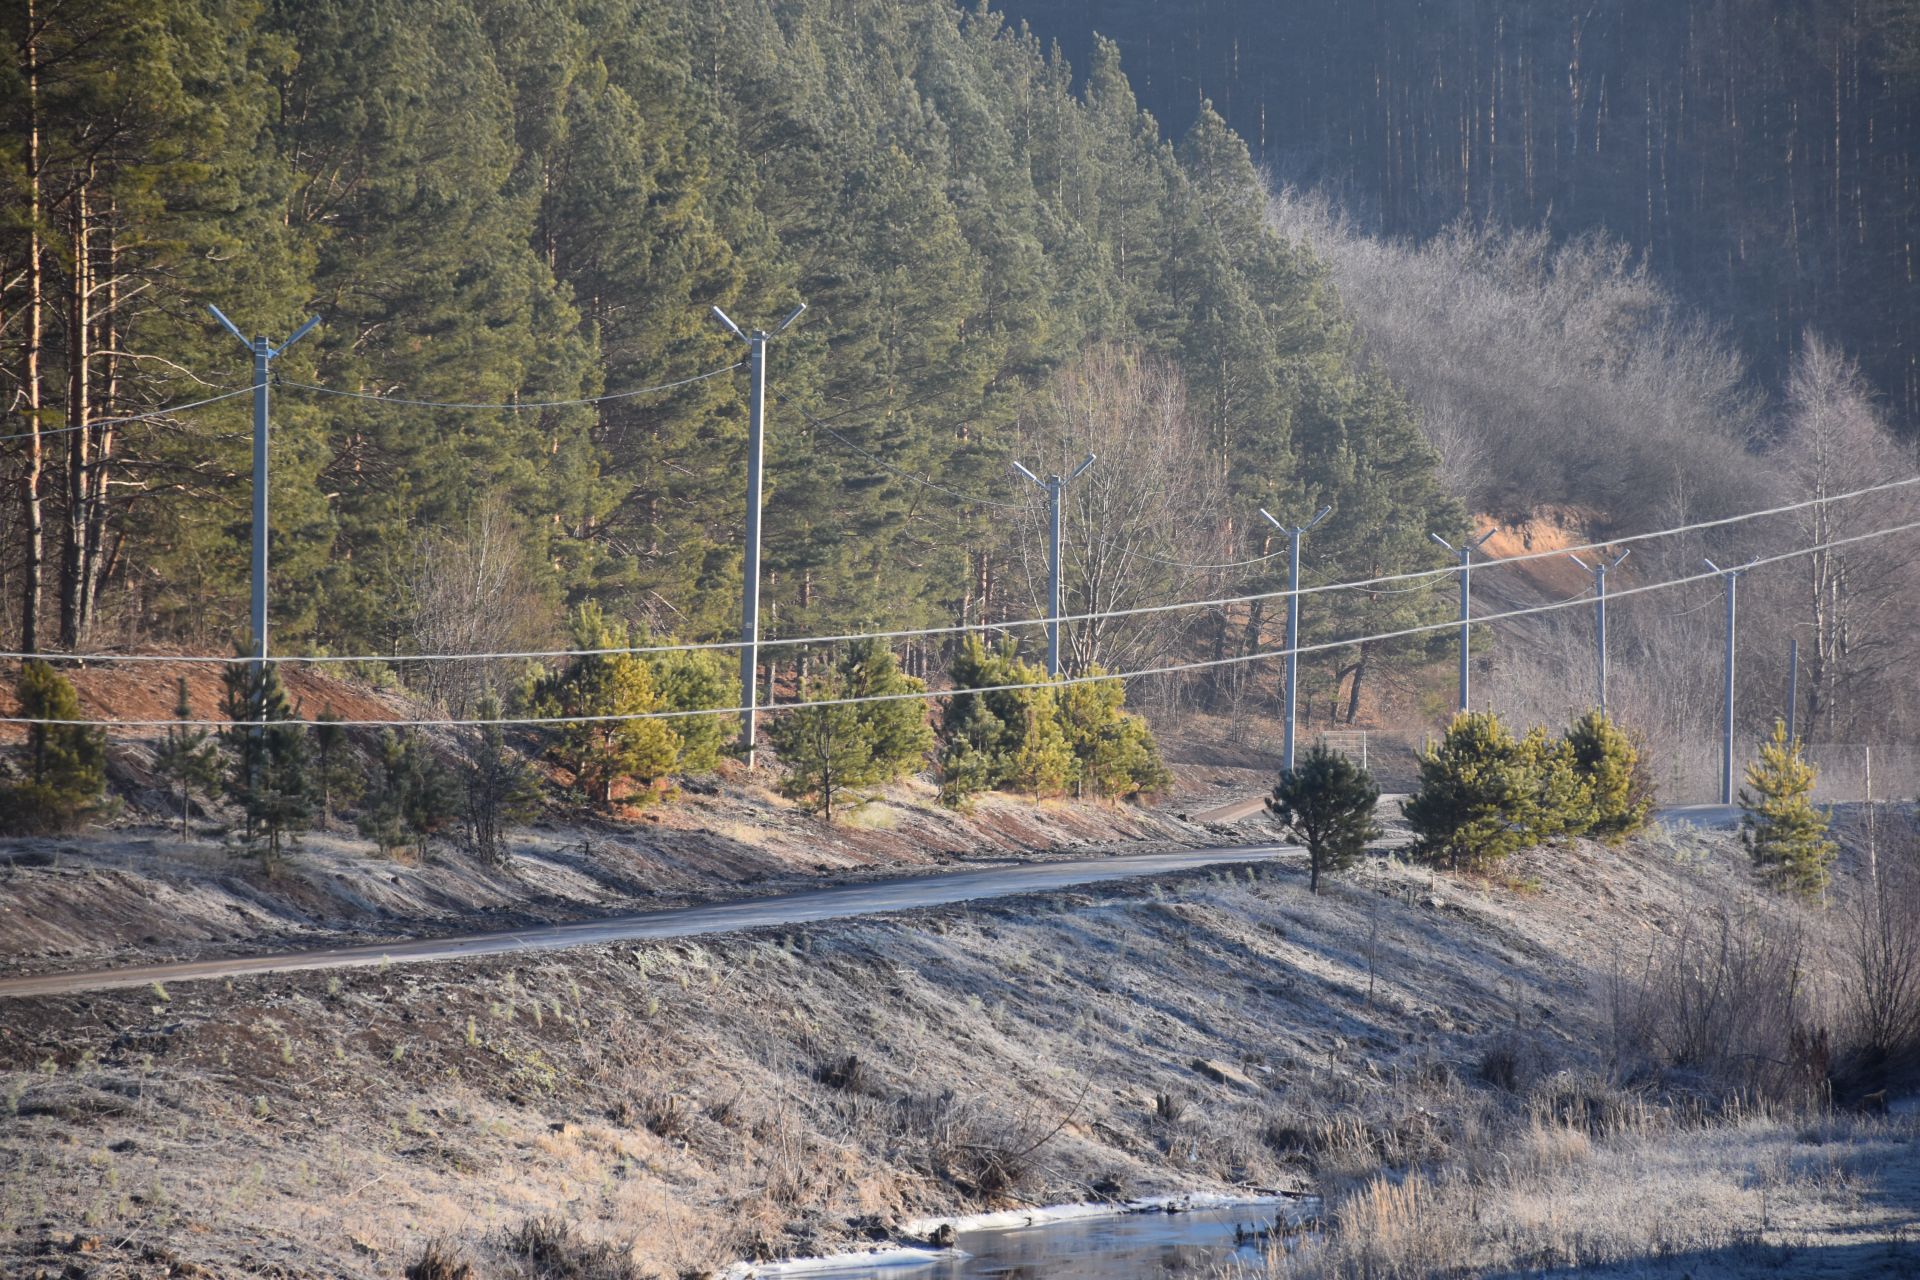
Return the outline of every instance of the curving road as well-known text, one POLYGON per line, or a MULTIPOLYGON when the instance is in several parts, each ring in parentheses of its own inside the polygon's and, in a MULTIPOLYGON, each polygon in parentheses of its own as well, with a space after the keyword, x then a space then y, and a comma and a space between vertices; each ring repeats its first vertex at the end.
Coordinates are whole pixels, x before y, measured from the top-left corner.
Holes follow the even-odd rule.
POLYGON ((792 894, 505 931, 254 956, 209 959, 0 979, 0 998, 57 995, 186 981, 311 970, 417 963, 626 941, 667 939, 790 925, 1055 890, 1086 884, 1167 873, 1218 864, 1267 861, 1296 848, 1286 844, 1260 844, 1005 866, 832 887, 792 894))

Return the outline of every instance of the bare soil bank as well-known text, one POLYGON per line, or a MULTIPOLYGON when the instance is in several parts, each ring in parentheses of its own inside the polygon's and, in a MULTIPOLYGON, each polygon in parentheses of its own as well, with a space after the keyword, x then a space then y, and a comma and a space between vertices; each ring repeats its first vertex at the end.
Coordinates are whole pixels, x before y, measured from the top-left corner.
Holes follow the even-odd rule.
POLYGON ((544 924, 977 864, 1262 838, 1267 828, 1258 814, 1238 830, 1187 819, 1225 801, 1260 794, 1277 774, 1277 760, 1263 745, 1226 741, 1212 725, 1166 745, 1176 786, 1148 807, 985 795, 965 813, 943 808, 931 783, 917 778, 890 787, 835 826, 803 814, 773 791, 774 769, 750 773, 730 762, 713 778, 691 781, 673 802, 633 813, 628 821, 550 818, 512 835, 510 866, 493 868, 450 841, 436 841, 426 860, 382 858, 347 826, 308 833, 278 865, 264 866, 202 819, 185 842, 150 810, 165 798, 129 782, 130 819, 65 838, 0 840, 0 968, 19 974, 116 964, 347 944, 544 924))
POLYGON ((697 1275, 732 1258, 821 1251, 911 1217, 1017 1204, 1200 1189, 1308 1187, 1336 1152, 1405 1166, 1457 1145, 1463 1096, 1485 1115, 1525 1104, 1475 1076, 1487 1043, 1519 1032, 1540 1050, 1542 1069, 1606 1066, 1607 1019, 1596 990, 1615 965, 1706 906, 1788 912, 1756 896, 1736 846, 1719 836, 1529 853, 1511 868, 1519 888, 1450 880, 1384 863, 1314 899, 1300 867, 1280 864, 690 944, 585 949, 542 957, 271 978, 8 1004, 0 1029, 0 1271, 7 1274, 393 1276, 435 1236, 471 1253, 543 1215, 661 1275, 697 1275))
POLYGON ((380 859, 367 843, 343 831, 309 833, 278 865, 268 866, 223 843, 203 838, 188 842, 158 827, 89 833, 75 838, 6 841, 0 851, 0 962, 12 973, 419 937, 556 922, 980 863, 1219 842, 1219 836, 1163 810, 988 798, 964 816, 938 807, 924 783, 906 783, 858 814, 855 825, 829 826, 798 813, 758 785, 729 781, 634 823, 541 824, 515 834, 508 867, 492 867, 453 844, 436 844, 425 861, 380 859))

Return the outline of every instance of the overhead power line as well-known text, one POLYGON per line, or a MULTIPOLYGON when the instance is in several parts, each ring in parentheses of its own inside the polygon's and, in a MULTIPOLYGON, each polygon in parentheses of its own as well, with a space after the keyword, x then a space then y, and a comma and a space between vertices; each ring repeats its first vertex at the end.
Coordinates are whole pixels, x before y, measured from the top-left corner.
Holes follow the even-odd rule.
MULTIPOLYGON (((1384 632, 1212 659, 1204 659, 1140 669, 962 689, 928 690, 761 705, 758 710, 769 712, 822 707, 857 705, 1038 689, 1184 673, 1395 640, 1452 629, 1458 621, 1452 619, 1384 632)), ((289 719, 269 723, 296 727, 397 728, 529 727, 703 717, 741 714, 747 708, 735 706, 636 713, 541 717, 361 719, 289 719)), ((0 716, 0 724, 43 725, 109 729, 185 727, 200 728, 231 728, 258 722, 222 720, 58 720, 0 716)), ((1918 520, 1750 560, 1742 566, 1745 570, 1918 529, 1918 520)), ((1478 617, 1476 623, 1484 624, 1549 613, 1585 604, 1593 598, 1584 592, 1570 598, 1478 617)), ((1617 600, 1717 578, 1721 573, 1710 571, 1614 591, 1608 597, 1617 600)))
MULTIPOLYGON (((742 641, 711 641, 584 649, 418 654, 344 655, 276 655, 275 662, 329 665, 405 662, 484 661, 536 661, 579 657, 736 650, 742 647, 742 641)), ((1478 570, 1559 557, 1736 524, 1920 484, 1920 474, 1842 493, 1614 539, 1475 562, 1478 570)), ((986 629, 1008 630, 1046 625, 1050 618, 1035 618, 882 631, 760 639, 760 648, 790 647, 969 633, 986 629)), ((246 656, 97 653, 84 654, 0 652, 0 661, 32 658, 61 662, 186 663, 235 664, 254 660, 246 656)), ((1066 615, 1057 620, 1066 623, 1230 606, 1287 597, 1294 592, 1281 589, 1243 595, 1066 615)), ((1389 583, 1450 578, 1458 573, 1455 567, 1383 575, 1355 581, 1302 586, 1297 593, 1304 596, 1338 590, 1372 589, 1389 583)))
POLYGON ((554 400, 489 403, 444 401, 393 396, 328 387, 322 385, 276 379, 275 386, 386 405, 468 410, 520 411, 583 406, 638 397, 691 385, 743 368, 743 362, 736 363, 676 381, 587 397, 554 400))
POLYGON ((208 398, 137 414, 92 419, 84 424, 44 429, 38 431, 0 435, 0 442, 39 437, 57 436, 104 426, 163 419, 175 416, 185 412, 251 393, 252 387, 230 390, 208 398))

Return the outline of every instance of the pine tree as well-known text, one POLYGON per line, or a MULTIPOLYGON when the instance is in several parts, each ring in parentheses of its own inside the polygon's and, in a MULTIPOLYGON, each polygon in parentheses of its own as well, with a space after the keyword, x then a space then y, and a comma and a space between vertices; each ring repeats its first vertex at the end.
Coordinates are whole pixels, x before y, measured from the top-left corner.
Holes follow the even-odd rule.
POLYGON ((1642 829, 1653 804, 1651 786, 1633 739, 1603 712, 1594 710, 1579 718, 1569 730, 1567 736, 1575 768, 1584 780, 1592 798, 1594 812, 1591 833, 1596 839, 1613 843, 1642 829))
POLYGON ((429 840, 460 817, 460 789, 426 743, 415 732, 383 733, 359 825, 362 835, 374 841, 384 857, 411 842, 418 857, 425 858, 429 840))
POLYGON ((957 711, 950 704, 943 718, 942 741, 939 763, 942 803, 955 808, 965 806, 973 796, 996 788, 1004 776, 1004 753, 1001 745, 1005 734, 1005 726, 981 699, 973 698, 957 711))
POLYGON ((1343 754, 1320 745, 1309 750, 1293 771, 1284 772, 1266 806, 1283 828, 1309 851, 1310 891, 1317 893, 1322 876, 1350 868, 1361 860, 1367 843, 1384 834, 1373 817, 1380 793, 1370 774, 1343 754))
POLYGON ((870 746, 871 761, 869 782, 888 782, 923 768, 934 743, 934 734, 928 723, 925 701, 912 695, 925 691, 925 682, 901 674, 894 654, 879 640, 852 641, 838 666, 844 697, 890 699, 855 705, 862 732, 870 746))
POLYGON ((223 714, 235 725, 223 734, 234 756, 227 777, 227 791, 246 817, 246 838, 251 846, 262 833, 267 841, 260 851, 269 859, 279 857, 284 837, 305 830, 313 812, 313 782, 308 738, 302 726, 283 723, 295 716, 275 663, 266 663, 257 675, 252 663, 232 663, 223 672, 223 714))
MULTIPOLYGON (((589 653, 572 659, 565 669, 538 682, 531 701, 538 716, 588 718, 555 727, 549 757, 573 774, 577 785, 602 809, 611 807, 614 787, 623 781, 638 784, 630 802, 645 805, 659 796, 653 784, 671 774, 680 755, 680 741, 664 720, 639 718, 664 709, 647 664, 626 653, 589 653)), ((600 650, 629 648, 626 631, 609 623, 598 606, 590 602, 574 611, 573 637, 577 650, 600 650)))
POLYGON ((948 697, 941 722, 943 798, 949 804, 961 803, 974 791, 1004 788, 1041 796, 1063 794, 1074 780, 1077 763, 1061 724, 1057 692, 1042 669, 1019 660, 1013 642, 991 651, 976 637, 969 636, 949 671, 956 691, 948 697))
MULTIPOLYGON (((156 752, 155 771, 178 791, 180 799, 180 834, 183 841, 190 837, 189 819, 193 792, 210 793, 219 785, 221 770, 219 746, 209 730, 189 727, 183 723, 170 725, 156 752)), ((178 679, 177 699, 174 713, 176 721, 185 722, 192 718, 187 679, 183 676, 178 679)))
MULTIPOLYGON (((836 799, 873 779, 873 746, 855 706, 845 704, 810 706, 804 704, 777 717, 768 727, 768 737, 786 768, 780 785, 782 793, 801 802, 806 811, 819 813, 831 823, 836 799)), ((817 682, 809 700, 817 702, 842 695, 843 681, 817 682)))
MULTIPOLYGON (((708 711, 731 706, 738 692, 721 659, 712 652, 679 650, 646 655, 649 674, 664 711, 708 711)), ((677 754, 671 772, 680 776, 708 774, 717 768, 724 749, 738 734, 738 716, 706 714, 677 717, 666 722, 677 742, 677 754)), ((644 634, 637 641, 642 647, 651 642, 644 634)))
POLYGON ((1803 757, 1799 740, 1788 740, 1784 723, 1777 720, 1770 740, 1761 746, 1759 759, 1746 767, 1747 787, 1740 790, 1742 841, 1760 872, 1778 887, 1808 897, 1817 897, 1826 889, 1838 848, 1827 836, 1829 817, 1812 803, 1816 771, 1803 757))
POLYGON ((1595 821, 1596 811, 1591 787, 1580 772, 1571 743, 1563 738, 1550 738, 1543 727, 1535 726, 1520 740, 1518 752, 1519 765, 1532 776, 1533 795, 1530 807, 1532 819, 1525 833, 1530 841, 1545 841, 1564 836, 1586 835, 1595 821))
MULTIPOLYGON (((1058 692, 1058 717, 1066 740, 1076 759, 1074 777, 1082 792, 1091 789, 1097 795, 1119 798, 1158 791, 1172 781, 1159 754, 1157 744, 1144 719, 1124 712, 1125 684, 1118 680, 1090 679, 1061 686, 1058 692)), ((1095 678, 1106 673, 1095 665, 1084 674, 1095 678)))
MULTIPOLYGON (((466 811, 472 847, 488 864, 503 868, 508 862, 507 832, 533 818, 539 811, 541 794, 538 777, 532 767, 508 751, 502 726, 487 723, 478 730, 466 764, 466 811)), ((488 691, 476 703, 475 717, 484 721, 501 717, 500 699, 488 691)))
POLYGON ((331 826, 337 808, 350 805, 359 799, 364 789, 364 774, 352 751, 345 728, 337 722, 339 718, 329 705, 316 718, 318 722, 312 733, 315 749, 315 788, 318 792, 322 826, 331 826))
MULTIPOLYGON (((102 804, 105 786, 105 738, 99 729, 42 723, 30 725, 27 734, 27 778, 0 791, 0 829, 20 834, 66 830, 96 812, 102 804)), ((24 661, 15 689, 22 718, 46 721, 78 721, 83 715, 73 684, 44 661, 24 661)))
POLYGON ((1420 756, 1420 785, 1403 809, 1416 838, 1414 854, 1426 862, 1458 869, 1483 870, 1526 845, 1530 833, 1538 829, 1538 782, 1520 747, 1496 716, 1486 713, 1458 714, 1439 743, 1420 756))
POLYGON ((769 725, 768 735, 787 770, 781 785, 783 793, 831 820, 835 797, 892 780, 923 765, 934 741, 920 699, 897 695, 918 693, 925 685, 900 673, 893 653, 877 640, 854 641, 829 674, 811 685, 808 700, 880 698, 889 700, 824 706, 804 706, 781 715, 769 725))

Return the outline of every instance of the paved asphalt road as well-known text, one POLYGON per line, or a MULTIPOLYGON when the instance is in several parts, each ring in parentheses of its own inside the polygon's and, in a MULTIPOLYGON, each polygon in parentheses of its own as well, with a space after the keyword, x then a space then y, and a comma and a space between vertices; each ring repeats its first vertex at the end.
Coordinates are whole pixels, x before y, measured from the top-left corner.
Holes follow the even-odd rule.
POLYGON ((686 937, 843 918, 1051 890, 1220 864, 1267 861, 1295 848, 1284 844, 1249 845, 1006 866, 825 888, 786 895, 498 932, 247 957, 221 958, 0 979, 0 998, 52 995, 258 974, 432 961, 515 952, 549 950, 600 943, 686 937))
MULTIPOLYGON (((433 961, 513 952, 549 950, 600 943, 685 937, 828 920, 1036 892, 1220 864, 1265 861, 1296 849, 1288 844, 1256 844, 1164 853, 1119 855, 1096 859, 1008 865, 972 871, 900 878, 703 906, 650 912, 516 930, 245 957, 222 958, 0 979, 0 998, 53 995, 245 975, 433 961)), ((1737 824, 1739 810, 1731 806, 1698 805, 1663 808, 1655 814, 1661 824, 1725 828, 1737 824)), ((1264 798, 1256 796, 1192 816, 1199 821, 1232 822, 1258 813, 1264 798)))

